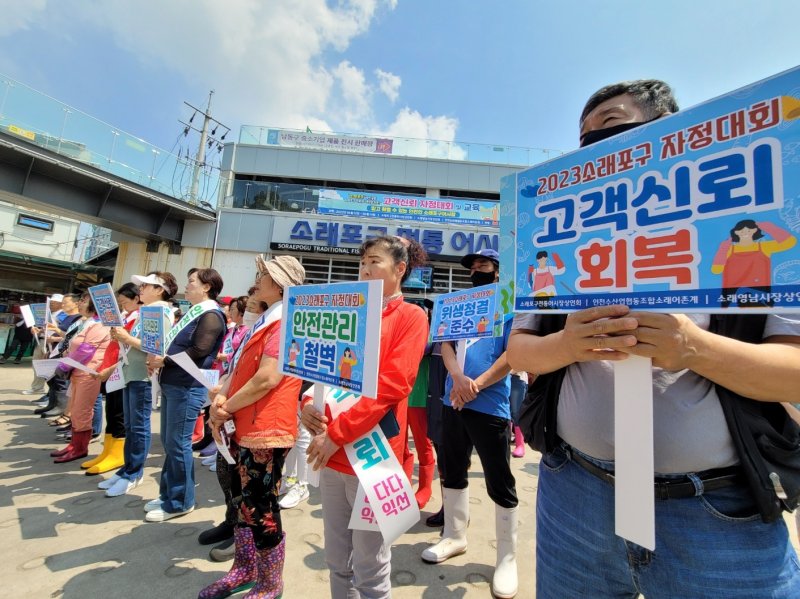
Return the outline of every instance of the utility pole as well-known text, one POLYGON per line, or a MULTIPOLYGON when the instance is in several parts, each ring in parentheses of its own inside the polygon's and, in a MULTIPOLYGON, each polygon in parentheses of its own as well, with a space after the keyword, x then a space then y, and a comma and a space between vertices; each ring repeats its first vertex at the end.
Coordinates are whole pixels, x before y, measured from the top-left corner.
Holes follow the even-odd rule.
POLYGON ((216 144, 221 151, 222 142, 230 131, 229 128, 211 116, 211 103, 214 90, 210 90, 206 110, 204 111, 186 102, 183 103, 193 109, 194 113, 187 123, 180 121, 185 127, 184 136, 188 135, 189 131, 193 130, 200 133, 200 140, 196 155, 189 197, 189 203, 195 205, 199 204, 201 200, 198 196, 201 169, 206 166, 206 150, 216 144), (199 112, 203 117, 202 129, 198 129, 192 126, 192 121, 199 112), (216 131, 220 127, 225 131, 219 139, 215 138, 216 131), (210 123, 215 123, 213 128, 209 134, 210 123))

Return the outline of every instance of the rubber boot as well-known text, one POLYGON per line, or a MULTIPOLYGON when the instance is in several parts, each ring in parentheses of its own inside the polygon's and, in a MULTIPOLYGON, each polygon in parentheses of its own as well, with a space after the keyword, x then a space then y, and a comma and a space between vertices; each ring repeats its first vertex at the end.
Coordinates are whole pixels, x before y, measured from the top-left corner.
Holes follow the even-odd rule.
POLYGON ((409 451, 407 446, 404 451, 403 460, 402 466, 407 478, 410 482, 412 481, 414 465, 415 457, 413 453, 409 451))
POLYGON ((93 466, 103 460, 106 456, 110 450, 111 446, 111 441, 112 437, 109 433, 104 436, 103 448, 100 454, 94 458, 83 463, 79 466, 83 469, 87 469, 93 466))
POLYGON ((235 552, 233 564, 230 571, 224 577, 200 591, 197 599, 217 599, 227 597, 242 590, 247 586, 253 584, 258 579, 257 555, 251 529, 247 527, 236 527, 234 531, 235 545, 235 552))
POLYGON ((86 457, 88 454, 88 447, 91 439, 92 431, 91 429, 83 431, 77 431, 73 429, 72 434, 72 450, 58 457, 53 461, 56 463, 63 463, 72 461, 86 457))
POLYGON ((523 433, 519 426, 515 426, 514 429, 515 443, 515 447, 512 452, 512 456, 518 458, 524 457, 525 453, 525 441, 523 433))
POLYGON ((193 444, 197 443, 203 439, 205 433, 204 428, 204 420, 202 412, 196 420, 192 437, 192 442, 193 444))
POLYGON ((283 569, 285 557, 285 533, 280 543, 272 548, 256 551, 257 573, 257 583, 250 592, 243 599, 277 599, 283 594, 283 569))
POLYGON ((50 457, 59 457, 66 454, 71 452, 73 449, 73 442, 74 441, 70 440, 69 444, 65 447, 59 450, 55 450, 50 453, 50 457))
POLYGON ((440 563, 452 557, 465 553, 467 549, 467 541, 466 534, 469 516, 469 489, 455 489, 443 488, 444 517, 444 528, 442 538, 438 543, 424 550, 421 556, 423 561, 430 563, 440 563))
POLYGON ((110 449, 102 460, 87 469, 86 474, 88 476, 96 475, 117 469, 124 465, 124 454, 125 438, 116 438, 111 436, 107 441, 110 445, 110 449))
POLYGON ((492 594, 499 599, 510 599, 516 596, 518 588, 518 576, 516 560, 516 553, 518 522, 518 507, 506 508, 495 505, 496 519, 497 553, 495 570, 492 582, 492 594))
POLYGON ((430 499, 432 492, 432 485, 435 467, 435 463, 424 465, 420 465, 419 470, 419 480, 418 489, 415 495, 416 500, 420 509, 424 508, 430 499))

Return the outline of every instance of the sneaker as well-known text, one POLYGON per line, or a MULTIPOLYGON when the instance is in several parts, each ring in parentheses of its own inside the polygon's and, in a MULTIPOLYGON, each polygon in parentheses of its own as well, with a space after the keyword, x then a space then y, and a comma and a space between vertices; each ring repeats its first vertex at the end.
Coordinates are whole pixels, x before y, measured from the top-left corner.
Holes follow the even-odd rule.
POLYGON ((22 396, 23 395, 34 395, 39 394, 43 392, 43 389, 34 389, 30 388, 32 389, 28 389, 21 391, 22 396))
POLYGON ((307 500, 309 497, 309 492, 306 484, 294 484, 278 503, 282 509, 290 509, 296 507, 300 503, 307 500))
POLYGON ((285 495, 289 490, 297 484, 297 478, 293 476, 282 478, 278 495, 281 496, 285 495))
POLYGON ((138 478, 132 481, 124 478, 119 478, 119 480, 112 486, 106 490, 105 497, 115 497, 127 494, 131 490, 140 484, 143 478, 138 478))
POLYGON ((156 510, 160 510, 163 502, 158 498, 147 502, 144 506, 144 512, 148 512, 156 510))
POLYGON ((15 359, 13 363, 17 365, 21 364, 21 360, 17 360, 15 359))
POLYGON ((234 538, 233 536, 219 544, 211 549, 209 555, 210 559, 215 562, 224 562, 233 559, 235 552, 235 547, 234 538))
POLYGON ((4 356, 0 356, 0 364, 5 364, 7 360, 4 356))
POLYGON ((204 466, 211 466, 211 465, 216 463, 217 459, 216 453, 212 454, 214 455, 208 456, 206 457, 201 460, 201 464, 204 466))
POLYGON ((34 405, 41 407, 45 407, 49 404, 49 400, 47 399, 41 399, 34 402, 33 401, 34 405))
POLYGON ((217 470, 217 463, 215 459, 214 463, 209 466, 209 470, 212 472, 216 472, 217 470))
POLYGON ((200 450, 199 455, 202 458, 206 458, 213 455, 215 456, 217 452, 217 447, 215 443, 209 443, 207 446, 200 450))
POLYGON ((189 509, 184 511, 169 513, 160 508, 148 512, 145 518, 146 522, 161 522, 186 515, 190 513, 194 510, 194 507, 190 507, 189 509))
POLYGON ((105 480, 101 482, 97 485, 98 489, 106 490, 112 487, 117 481, 121 479, 120 475, 114 474, 110 478, 105 480))

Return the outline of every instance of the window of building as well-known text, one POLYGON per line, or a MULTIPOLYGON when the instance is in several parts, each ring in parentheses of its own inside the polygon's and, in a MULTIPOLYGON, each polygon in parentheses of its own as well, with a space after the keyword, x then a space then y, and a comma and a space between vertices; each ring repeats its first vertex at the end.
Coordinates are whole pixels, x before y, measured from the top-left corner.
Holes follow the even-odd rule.
POLYGON ((53 231, 54 227, 54 221, 43 219, 36 216, 19 213, 15 224, 47 232, 53 231))

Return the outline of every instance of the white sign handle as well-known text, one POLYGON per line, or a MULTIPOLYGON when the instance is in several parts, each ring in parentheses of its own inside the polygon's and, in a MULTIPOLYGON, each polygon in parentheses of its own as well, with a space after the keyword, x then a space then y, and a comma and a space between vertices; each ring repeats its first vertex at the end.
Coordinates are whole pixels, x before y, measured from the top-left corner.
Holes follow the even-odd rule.
MULTIPOLYGON (((326 385, 319 383, 314 383, 314 394, 313 405, 315 409, 324 414, 325 408, 326 385)), ((308 484, 314 487, 319 487, 320 475, 321 470, 308 469, 308 484)))
POLYGON ((655 551, 655 522, 653 425, 653 394, 652 359, 630 355, 626 360, 614 362, 615 438, 615 534, 650 550, 655 551))

